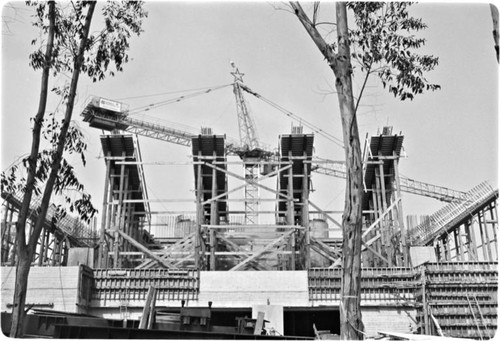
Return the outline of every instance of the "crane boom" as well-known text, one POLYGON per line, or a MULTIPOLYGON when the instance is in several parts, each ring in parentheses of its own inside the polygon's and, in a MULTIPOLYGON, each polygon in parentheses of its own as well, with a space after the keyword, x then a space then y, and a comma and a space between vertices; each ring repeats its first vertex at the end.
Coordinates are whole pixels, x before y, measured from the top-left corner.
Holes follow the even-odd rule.
MULTIPOLYGON (((400 179, 400 190, 404 192, 424 196, 447 202, 461 201, 466 199, 467 193, 435 185, 426 183, 401 176, 400 179)), ((346 168, 344 163, 322 159, 313 164, 312 171, 322 174, 346 179, 346 168)))
POLYGON ((240 72, 233 62, 231 64, 234 70, 231 74, 233 75, 234 79, 233 88, 233 92, 236 98, 236 106, 238 118, 239 132, 241 147, 247 150, 253 150, 260 147, 254 121, 251 115, 242 92, 243 76, 244 74, 240 72))
POLYGON ((93 97, 82 112, 84 122, 89 122, 90 127, 111 131, 116 130, 120 130, 181 145, 187 146, 191 146, 191 140, 195 135, 187 132, 133 118, 127 115, 127 111, 122 109, 124 104, 118 102, 112 101, 98 97, 93 97))

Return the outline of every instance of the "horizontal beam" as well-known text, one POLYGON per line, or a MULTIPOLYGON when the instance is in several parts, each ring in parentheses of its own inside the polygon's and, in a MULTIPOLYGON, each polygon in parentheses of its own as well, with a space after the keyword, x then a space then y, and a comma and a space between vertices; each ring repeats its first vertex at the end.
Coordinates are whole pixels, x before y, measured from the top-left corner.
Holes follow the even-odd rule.
POLYGON ((203 224, 200 226, 205 227, 211 229, 243 229, 250 228, 248 229, 263 228, 267 228, 286 229, 295 229, 300 230, 304 229, 304 227, 296 225, 270 225, 272 224, 266 225, 211 225, 203 224))

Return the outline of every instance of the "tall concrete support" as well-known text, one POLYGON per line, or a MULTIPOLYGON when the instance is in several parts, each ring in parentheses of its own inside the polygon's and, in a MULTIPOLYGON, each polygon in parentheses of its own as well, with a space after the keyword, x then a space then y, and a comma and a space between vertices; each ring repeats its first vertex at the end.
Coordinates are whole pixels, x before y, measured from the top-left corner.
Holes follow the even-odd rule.
POLYGON ((409 262, 407 232, 404 223, 401 198, 401 189, 398 169, 404 136, 392 133, 392 127, 384 127, 382 133, 366 139, 364 151, 364 176, 365 194, 363 198, 363 220, 364 224, 363 239, 363 266, 387 267, 396 266, 408 266, 409 262))
POLYGON ((150 242, 149 234, 143 228, 144 221, 149 219, 149 204, 142 167, 142 162, 139 145, 136 137, 132 135, 124 135, 117 134, 101 136, 101 143, 105 157, 106 167, 105 181, 99 241, 98 267, 128 268, 137 266, 142 260, 142 256, 138 252, 137 244, 130 242, 128 238, 124 238, 123 234, 142 245, 150 242))
POLYGON ((218 225, 222 217, 227 221, 227 202, 225 193, 227 192, 227 176, 224 171, 226 170, 225 137, 208 134, 203 134, 192 139, 192 147, 194 166, 197 216, 195 236, 194 265, 196 269, 203 270, 211 269, 212 271, 217 269, 217 257, 216 252, 218 248, 217 236, 217 232, 209 227, 218 225))
POLYGON ((295 233, 291 234, 288 249, 291 253, 288 262, 288 270, 305 269, 310 267, 310 245, 309 198, 312 154, 313 150, 314 136, 311 134, 303 134, 301 127, 293 127, 292 134, 280 136, 280 162, 291 162, 291 166, 286 173, 280 173, 278 181, 279 185, 279 191, 288 199, 285 201, 278 201, 278 208, 281 213, 277 217, 281 216, 285 224, 299 227, 295 233))

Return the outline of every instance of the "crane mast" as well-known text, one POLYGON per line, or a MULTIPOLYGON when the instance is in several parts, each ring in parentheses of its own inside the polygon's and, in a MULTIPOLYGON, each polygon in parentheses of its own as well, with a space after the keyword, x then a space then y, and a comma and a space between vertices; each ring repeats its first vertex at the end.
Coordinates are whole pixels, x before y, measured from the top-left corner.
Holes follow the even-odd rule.
POLYGON ((235 96, 239 130, 240 144, 239 150, 236 152, 244 163, 245 181, 245 224, 258 224, 259 188, 256 183, 260 172, 260 167, 258 161, 266 158, 267 153, 259 148, 259 143, 254 122, 249 110, 242 91, 243 75, 232 61, 231 63, 233 70, 231 73, 234 77, 233 92, 235 96))
POLYGON ((240 143, 241 141, 241 148, 250 151, 259 148, 259 143, 254 121, 251 115, 244 97, 242 91, 241 85, 243 84, 243 78, 244 74, 240 72, 238 68, 232 62, 233 70, 235 70, 230 73, 234 76, 233 90, 236 100, 236 107, 238 120, 240 143))

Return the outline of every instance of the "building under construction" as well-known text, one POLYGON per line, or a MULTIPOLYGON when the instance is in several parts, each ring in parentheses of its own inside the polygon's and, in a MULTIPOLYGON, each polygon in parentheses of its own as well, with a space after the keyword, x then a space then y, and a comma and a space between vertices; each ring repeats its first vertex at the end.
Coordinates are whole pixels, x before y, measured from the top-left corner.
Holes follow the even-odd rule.
MULTIPOLYGON (((345 177, 344 164, 318 158, 313 154, 315 135, 304 133, 301 126, 279 136, 277 149, 272 152, 259 146, 242 92, 256 95, 241 82, 241 74, 235 69, 234 91, 236 96, 241 142, 238 147, 207 129, 196 135, 129 117, 123 104, 97 97, 89 102, 81 116, 92 127, 109 131, 100 138, 105 165, 103 202, 99 222, 88 226, 68 216, 54 224, 49 213, 30 275, 26 304, 32 311, 28 333, 61 337, 219 338, 238 335, 250 338, 294 336, 328 338, 340 333, 339 319, 342 243, 340 224, 332 215, 310 200, 311 180, 317 173, 345 177), (189 146, 192 159, 190 166, 194 184, 193 213, 167 214, 150 210, 143 167, 148 161, 142 159, 137 135, 189 146), (241 165, 243 173, 230 170, 235 165, 241 165)), ((367 337, 375 337, 381 333, 423 334, 480 339, 491 339, 497 330, 498 244, 497 190, 485 182, 465 193, 409 179, 400 175, 399 164, 404 152, 404 136, 385 126, 381 131, 366 138, 363 153, 364 176, 361 297, 362 317, 367 337), (404 216, 402 193, 426 196, 447 203, 442 209, 422 219, 404 216)), ((14 226, 22 197, 2 192, 3 202, 1 262, 2 266, 2 312, 9 312, 12 306, 16 258, 14 226)), ((33 215, 38 203, 33 202, 33 215)))

